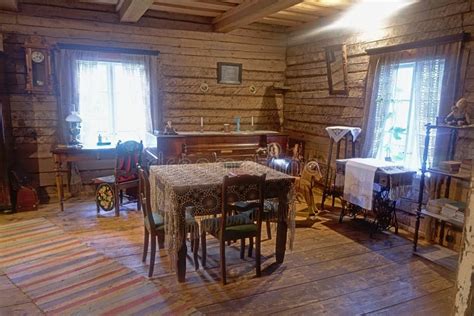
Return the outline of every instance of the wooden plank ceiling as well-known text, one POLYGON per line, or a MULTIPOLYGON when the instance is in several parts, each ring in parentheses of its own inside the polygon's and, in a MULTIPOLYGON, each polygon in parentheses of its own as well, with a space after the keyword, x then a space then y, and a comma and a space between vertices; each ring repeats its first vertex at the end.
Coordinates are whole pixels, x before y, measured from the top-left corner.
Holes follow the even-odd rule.
POLYGON ((149 10, 201 16, 212 18, 215 31, 222 32, 227 32, 239 27, 255 22, 286 26, 296 29, 321 18, 333 16, 339 13, 358 0, 138 0, 79 0, 83 2, 105 5, 113 5, 119 13, 122 22, 136 22, 149 10))

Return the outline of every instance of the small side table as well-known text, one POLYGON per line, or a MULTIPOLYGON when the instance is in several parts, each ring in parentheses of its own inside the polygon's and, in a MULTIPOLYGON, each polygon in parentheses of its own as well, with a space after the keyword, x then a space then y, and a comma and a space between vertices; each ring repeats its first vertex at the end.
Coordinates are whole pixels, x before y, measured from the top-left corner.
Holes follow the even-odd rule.
POLYGON ((57 146, 51 151, 55 165, 55 177, 60 210, 64 212, 64 186, 62 177, 62 173, 66 172, 69 176, 71 169, 70 163, 73 162, 84 161, 99 160, 116 159, 115 146, 86 148, 70 147, 61 147, 57 146), (63 163, 67 163, 67 170, 63 169, 63 163))
POLYGON ((342 140, 345 144, 344 149, 344 159, 351 158, 355 158, 355 143, 358 137, 361 132, 361 128, 357 127, 341 126, 331 126, 326 128, 326 132, 327 131, 330 138, 330 143, 328 156, 327 163, 327 168, 324 183, 324 189, 322 197, 321 206, 321 210, 325 208, 324 204, 327 196, 332 196, 332 204, 334 207, 335 197, 335 192, 332 192, 329 178, 334 144, 336 144, 336 155, 335 160, 339 159, 342 140), (348 152, 350 147, 350 153, 348 152))

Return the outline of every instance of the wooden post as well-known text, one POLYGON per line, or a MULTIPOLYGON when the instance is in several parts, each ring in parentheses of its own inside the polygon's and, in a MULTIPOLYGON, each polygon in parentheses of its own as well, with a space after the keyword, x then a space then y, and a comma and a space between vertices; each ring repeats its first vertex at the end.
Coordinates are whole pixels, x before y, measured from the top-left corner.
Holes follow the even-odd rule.
POLYGON ((468 206, 465 212, 465 224, 463 232, 463 242, 460 255, 457 278, 457 282, 456 286, 457 290, 454 307, 454 315, 474 315, 474 236, 474 162, 471 167, 471 171, 470 196, 468 206))
POLYGON ((423 195, 425 183, 425 174, 427 171, 427 163, 429 146, 431 127, 432 126, 428 123, 426 126, 425 142, 424 146, 422 162, 421 169, 421 176, 419 188, 418 204, 416 216, 415 232, 414 236, 414 240, 413 251, 415 252, 417 251, 417 247, 419 235, 419 231, 421 218, 423 195))
POLYGON ((334 141, 331 136, 330 139, 330 144, 328 157, 327 162, 327 169, 324 182, 324 187, 322 197, 321 205, 321 209, 324 210, 324 208, 325 200, 329 192, 328 191, 328 183, 330 171, 330 167, 331 163, 332 153, 334 142, 334 141))

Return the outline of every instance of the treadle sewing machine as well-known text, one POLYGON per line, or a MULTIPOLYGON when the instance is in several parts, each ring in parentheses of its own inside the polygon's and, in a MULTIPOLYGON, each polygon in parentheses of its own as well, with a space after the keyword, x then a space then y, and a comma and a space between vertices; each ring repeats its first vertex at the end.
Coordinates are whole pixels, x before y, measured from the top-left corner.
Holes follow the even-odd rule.
POLYGON ((339 220, 342 224, 343 216, 348 215, 355 217, 359 213, 363 213, 365 218, 367 217, 367 212, 372 211, 374 215, 372 233, 381 230, 385 230, 391 227, 395 227, 395 233, 398 233, 398 224, 395 209, 396 200, 404 194, 410 189, 415 171, 388 162, 378 161, 374 159, 366 159, 357 158, 353 159, 342 159, 336 160, 336 176, 334 186, 334 193, 340 196, 342 203, 342 208, 339 220), (353 166, 355 162, 356 169, 351 170, 356 170, 355 175, 346 175, 346 167, 349 161, 353 166), (367 192, 364 201, 363 187, 365 186, 367 192), (352 176, 352 181, 345 176, 352 176), (356 168, 361 168, 358 172, 356 168), (349 186, 345 188, 345 184, 349 186))

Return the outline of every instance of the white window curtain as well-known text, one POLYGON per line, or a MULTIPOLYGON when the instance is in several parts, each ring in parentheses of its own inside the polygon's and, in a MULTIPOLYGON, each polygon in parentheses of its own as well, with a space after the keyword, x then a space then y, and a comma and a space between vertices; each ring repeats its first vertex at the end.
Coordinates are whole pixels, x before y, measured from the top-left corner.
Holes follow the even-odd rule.
POLYGON ((142 138, 143 131, 151 131, 161 129, 162 113, 159 89, 159 64, 157 55, 143 55, 112 53, 65 48, 57 51, 54 56, 59 99, 59 105, 58 109, 59 117, 59 141, 66 144, 70 138, 68 126, 64 119, 74 110, 78 111, 83 119, 81 138, 84 144, 88 146, 97 143, 98 137, 98 132, 103 132, 114 142, 138 137, 142 138))
MULTIPOLYGON (((407 127, 402 129, 406 147, 402 157, 397 159, 409 168, 420 169, 425 137, 425 127, 427 123, 436 124, 437 117, 444 117, 455 101, 456 87, 457 82, 460 46, 459 41, 441 45, 371 56, 369 68, 368 88, 366 101, 369 105, 366 112, 365 135, 362 150, 362 157, 392 158, 389 150, 384 150, 387 146, 386 132, 396 130, 396 125, 388 126, 395 121, 390 118, 399 108, 394 111, 395 107, 400 106, 400 84, 397 80, 406 80, 406 78, 398 78, 402 67, 411 67, 411 90, 411 95, 408 99, 410 103, 409 113, 400 113, 407 116, 408 122, 407 127)), ((447 146, 447 139, 439 132, 432 132, 431 137, 428 164, 433 165, 437 159, 446 159, 447 146)))
POLYGON ((78 99, 80 116, 83 118, 81 140, 86 145, 92 145, 97 143, 98 135, 115 143, 119 140, 143 140, 146 132, 152 131, 150 102, 150 83, 147 75, 145 59, 138 56, 127 57, 126 59, 122 56, 120 61, 92 60, 77 60, 78 99))

